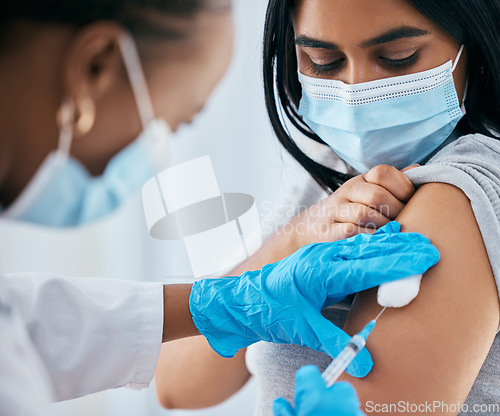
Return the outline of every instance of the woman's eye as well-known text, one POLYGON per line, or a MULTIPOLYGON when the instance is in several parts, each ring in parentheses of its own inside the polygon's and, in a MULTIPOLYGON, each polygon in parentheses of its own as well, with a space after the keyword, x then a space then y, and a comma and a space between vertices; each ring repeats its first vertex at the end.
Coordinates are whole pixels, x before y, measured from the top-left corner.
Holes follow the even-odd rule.
MULTIPOLYGON (((318 64, 311 60, 307 68, 310 72, 316 76, 320 76, 322 75, 331 73, 340 69, 343 64, 345 60, 345 57, 326 64, 318 64)), ((417 61, 418 57, 418 50, 411 55, 401 59, 391 59, 381 56, 378 59, 387 67, 398 69, 409 67, 417 61)))
POLYGON ((408 67, 412 65, 417 61, 418 57, 418 51, 415 51, 413 54, 405 58, 399 59, 392 59, 386 58, 381 56, 379 59, 384 63, 384 65, 395 68, 403 68, 408 67))
POLYGON ((314 75, 319 76, 339 69, 343 62, 345 58, 344 58, 337 60, 328 64, 325 64, 321 65, 311 61, 308 67, 308 68, 314 75))

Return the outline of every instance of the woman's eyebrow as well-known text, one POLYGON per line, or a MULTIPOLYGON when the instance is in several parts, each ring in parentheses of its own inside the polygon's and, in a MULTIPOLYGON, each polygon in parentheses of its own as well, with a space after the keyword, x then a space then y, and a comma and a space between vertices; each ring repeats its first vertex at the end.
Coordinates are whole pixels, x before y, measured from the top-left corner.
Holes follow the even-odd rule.
MULTIPOLYGON (((418 28, 406 26, 396 28, 392 29, 376 37, 366 41, 361 44, 362 48, 366 48, 394 41, 399 39, 413 37, 421 37, 429 34, 430 32, 418 28)), ((338 50, 339 48, 335 43, 327 42, 312 38, 306 35, 301 35, 295 39, 295 45, 310 48, 316 48, 332 50, 338 50)))
POLYGON ((332 43, 318 40, 310 37, 306 35, 301 35, 295 39, 295 45, 310 48, 316 48, 334 50, 339 50, 338 46, 332 43))
POLYGON ((385 43, 388 43, 399 39, 413 37, 419 37, 424 36, 429 34, 430 32, 418 28, 406 26, 402 26, 397 28, 391 29, 384 33, 376 37, 362 43, 361 45, 364 49, 370 47, 385 43))

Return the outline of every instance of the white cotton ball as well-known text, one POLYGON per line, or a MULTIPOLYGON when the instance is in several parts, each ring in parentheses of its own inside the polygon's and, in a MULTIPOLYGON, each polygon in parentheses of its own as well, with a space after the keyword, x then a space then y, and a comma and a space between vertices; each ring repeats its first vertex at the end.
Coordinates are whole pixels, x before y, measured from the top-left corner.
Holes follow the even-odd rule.
POLYGON ((380 306, 387 307, 402 307, 407 305, 417 296, 419 292, 422 275, 416 275, 397 280, 380 285, 378 290, 377 299, 380 306))

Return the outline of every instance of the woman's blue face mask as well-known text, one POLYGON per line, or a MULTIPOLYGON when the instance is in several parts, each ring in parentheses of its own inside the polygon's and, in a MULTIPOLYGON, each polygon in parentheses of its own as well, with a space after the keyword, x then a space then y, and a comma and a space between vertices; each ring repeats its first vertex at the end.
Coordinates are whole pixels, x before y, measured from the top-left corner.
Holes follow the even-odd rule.
POLYGON ((386 164, 401 168, 423 161, 447 139, 466 112, 460 105, 453 78, 453 73, 463 50, 462 45, 454 63, 450 61, 436 68, 423 72, 351 85, 335 80, 328 80, 312 78, 299 73, 299 80, 302 86, 302 97, 299 107, 299 113, 310 128, 340 157, 361 174, 377 165, 386 164))

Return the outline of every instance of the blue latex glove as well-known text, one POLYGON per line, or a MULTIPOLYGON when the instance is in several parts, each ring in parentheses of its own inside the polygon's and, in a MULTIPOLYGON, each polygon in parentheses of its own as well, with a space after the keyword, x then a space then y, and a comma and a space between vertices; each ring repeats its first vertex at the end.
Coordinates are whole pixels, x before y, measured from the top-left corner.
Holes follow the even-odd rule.
POLYGON ((346 382, 337 382, 328 389, 317 367, 313 366, 307 366, 302 368, 296 373, 295 396, 295 409, 285 399, 281 398, 273 403, 273 410, 274 416, 365 416, 360 407, 360 403, 355 390, 353 386, 346 382))
MULTIPOLYGON (((200 333, 205 336, 213 349, 223 357, 231 357, 239 350, 261 340, 277 343, 294 343, 327 353, 334 358, 345 347, 350 337, 321 315, 322 307, 338 302, 348 295, 400 278, 423 273, 439 261, 439 253, 426 237, 416 233, 400 233, 400 225, 395 221, 383 227, 373 235, 361 234, 349 239, 330 243, 313 244, 303 247, 290 256, 276 263, 264 266, 262 270, 244 273, 239 279, 234 277, 202 280, 194 284, 190 298, 190 308, 193 320, 200 333)), ((354 376, 363 377, 370 371, 373 363, 365 347, 345 371, 354 376)))

